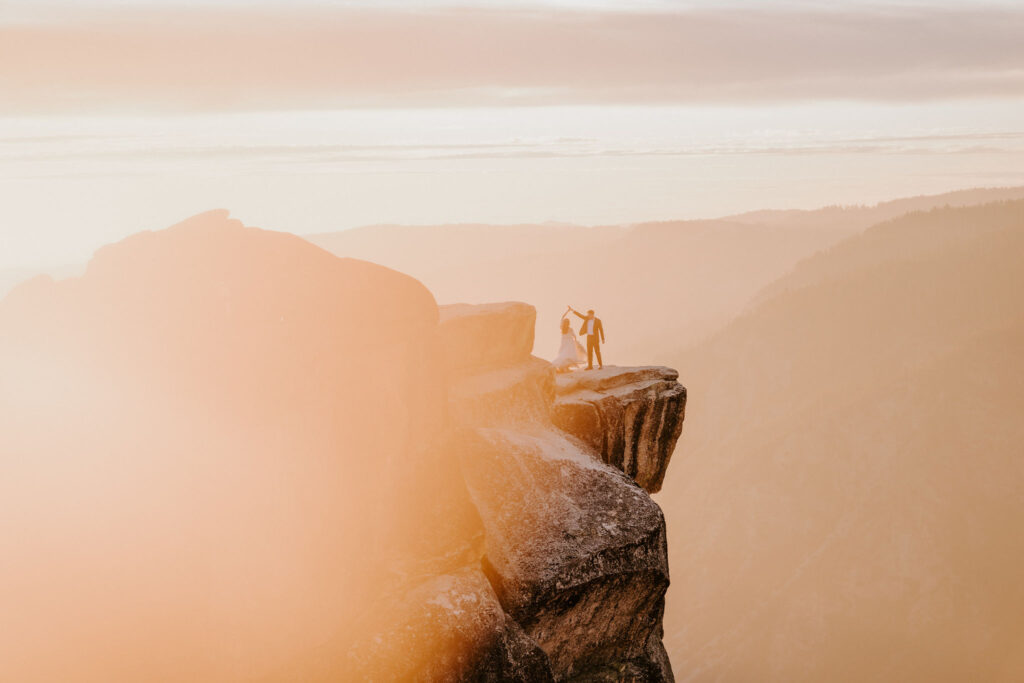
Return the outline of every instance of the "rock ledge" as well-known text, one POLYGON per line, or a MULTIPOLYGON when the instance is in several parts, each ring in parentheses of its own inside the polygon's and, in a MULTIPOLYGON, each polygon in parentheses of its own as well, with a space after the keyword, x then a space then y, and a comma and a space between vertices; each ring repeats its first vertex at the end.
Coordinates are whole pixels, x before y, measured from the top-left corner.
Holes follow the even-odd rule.
POLYGON ((530 355, 534 323, 533 308, 524 304, 506 303, 479 306, 441 306, 440 336, 452 377, 448 392, 450 417, 461 429, 462 474, 485 527, 484 570, 505 613, 526 639, 517 651, 502 644, 494 656, 508 665, 501 675, 514 680, 548 681, 624 681, 660 683, 674 680, 662 640, 662 618, 669 579, 664 516, 646 491, 658 490, 681 427, 686 393, 673 369, 658 367, 616 368, 556 375, 548 362, 530 355), (546 655, 547 674, 537 668, 537 651, 546 655))
POLYGON ((585 442, 601 460, 623 471, 650 493, 659 492, 673 451, 681 432, 685 411, 686 389, 677 382, 678 372, 668 367, 625 367, 607 366, 603 369, 567 373, 556 376, 556 398, 552 411, 552 419, 557 426, 585 442))

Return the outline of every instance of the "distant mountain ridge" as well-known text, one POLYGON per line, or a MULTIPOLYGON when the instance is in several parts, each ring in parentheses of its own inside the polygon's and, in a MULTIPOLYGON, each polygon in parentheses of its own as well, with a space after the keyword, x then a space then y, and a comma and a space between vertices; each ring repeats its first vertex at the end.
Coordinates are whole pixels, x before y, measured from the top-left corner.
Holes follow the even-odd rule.
POLYGON ((1021 410, 1024 406, 1021 341, 1024 337, 1024 200, 912 213, 878 225, 802 262, 743 314, 706 342, 671 359, 687 381, 692 399, 682 453, 663 487, 673 571, 686 590, 669 593, 665 640, 680 680, 847 681, 876 680, 1020 680, 1024 673, 1022 612, 1024 595, 1012 569, 1024 560, 1024 546, 1015 520, 1024 519, 1021 410))
POLYGON ((510 226, 460 225, 420 226, 383 226, 306 236, 310 240, 336 254, 357 257, 408 272, 429 286, 440 301, 476 303, 499 300, 533 301, 538 308, 538 355, 554 353, 540 344, 556 345, 558 319, 567 304, 598 310, 609 332, 609 350, 620 363, 658 363, 706 337, 740 313, 761 290, 786 274, 798 262, 881 221, 907 211, 984 202, 997 198, 1024 198, 1024 187, 972 190, 888 202, 872 207, 790 212, 769 211, 714 220, 676 221, 598 227, 526 225, 510 226))
MULTIPOLYGON (((608 357, 621 364, 667 363, 680 349, 696 344, 735 317, 767 286, 804 259, 899 212, 1010 197, 1024 198, 1024 187, 959 192, 887 202, 874 207, 826 208, 813 211, 769 211, 711 220, 674 221, 588 227, 562 224, 397 226, 382 225, 309 235, 305 238, 335 254, 368 260, 410 274, 426 284, 441 302, 481 303, 506 300, 532 301, 538 310, 538 356, 551 357, 558 343, 558 320, 567 305, 598 310, 609 333, 608 357)), ((14 273, 0 272, 0 296, 34 272, 25 270, 14 273)), ((74 267, 44 271, 59 278, 77 274, 74 267)))
POLYGON ((830 206, 812 210, 761 210, 732 215, 724 218, 743 223, 773 224, 782 222, 791 224, 806 220, 817 221, 826 217, 830 222, 840 224, 855 216, 858 223, 866 220, 872 223, 882 222, 915 211, 925 211, 946 206, 954 207, 975 205, 992 202, 1024 198, 1024 187, 1000 187, 967 189, 935 195, 923 195, 886 201, 874 205, 830 206))
POLYGON ((874 265, 880 259, 891 261, 913 254, 917 256, 936 253, 951 248, 961 247, 985 232, 994 231, 1005 225, 1003 205, 1012 200, 997 200, 988 204, 985 212, 949 212, 948 209, 967 207, 951 205, 918 210, 889 219, 842 243, 841 259, 822 258, 827 254, 816 254, 800 261, 786 277, 772 283, 759 292, 755 301, 760 301, 775 295, 782 291, 795 289, 838 277, 857 269, 874 265), (916 230, 897 230, 890 232, 887 228, 893 225, 904 226, 912 223, 917 226, 916 230), (883 242, 887 243, 885 253, 878 253, 883 242))

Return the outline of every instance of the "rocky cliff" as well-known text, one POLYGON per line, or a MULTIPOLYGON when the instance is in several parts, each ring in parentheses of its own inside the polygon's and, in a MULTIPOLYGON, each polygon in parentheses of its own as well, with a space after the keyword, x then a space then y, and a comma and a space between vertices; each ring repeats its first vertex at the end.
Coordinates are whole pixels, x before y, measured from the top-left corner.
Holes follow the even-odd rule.
POLYGON ((577 436, 590 446, 605 462, 622 470, 649 492, 656 493, 660 490, 675 445, 681 432, 685 411, 686 389, 677 382, 678 372, 670 368, 658 367, 623 368, 609 367, 601 370, 563 374, 557 377, 557 400, 554 405, 553 420, 561 428, 577 436))
POLYGON ((639 485, 658 486, 681 429, 685 394, 673 371, 662 368, 615 368, 556 376, 548 363, 531 356, 533 325, 532 306, 511 303, 472 307, 462 305, 441 308, 441 332, 444 348, 461 351, 448 355, 451 384, 448 403, 464 437, 463 474, 484 523, 486 539, 483 567, 504 609, 548 657, 552 680, 672 681, 671 668, 661 642, 664 597, 669 581, 664 520, 660 509, 639 485), (574 406, 590 405, 602 419, 587 421, 580 407, 576 416, 574 406), (482 364, 478 355, 461 349, 490 348, 493 355, 482 364))
POLYGON ((664 518, 647 492, 657 490, 681 427, 686 392, 665 368, 616 368, 556 377, 548 363, 532 356, 535 310, 522 303, 438 306, 418 281, 373 264, 333 256, 295 237, 245 227, 216 211, 161 232, 141 234, 98 252, 82 279, 29 282, 0 303, 0 499, 15 527, 0 529, 0 553, 6 558, 0 598, 16 623, 0 641, 0 678, 15 680, 140 680, 158 670, 166 680, 668 681, 673 674, 660 638, 668 575, 664 518))

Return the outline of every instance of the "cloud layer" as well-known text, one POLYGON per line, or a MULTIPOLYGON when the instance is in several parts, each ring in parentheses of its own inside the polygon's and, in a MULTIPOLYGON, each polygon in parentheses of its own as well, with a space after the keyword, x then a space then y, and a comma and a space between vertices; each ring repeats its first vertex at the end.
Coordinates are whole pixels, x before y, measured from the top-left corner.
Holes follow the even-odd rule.
POLYGON ((395 11, 348 9, 179 10, 131 9, 78 12, 56 21, 0 23, 0 86, 6 113, 139 109, 180 110, 328 108, 342 106, 478 106, 520 104, 712 103, 831 99, 894 101, 1024 94, 1024 11, 1005 7, 880 9, 864 6, 846 9, 695 9, 684 12, 647 12, 468 10, 395 11))

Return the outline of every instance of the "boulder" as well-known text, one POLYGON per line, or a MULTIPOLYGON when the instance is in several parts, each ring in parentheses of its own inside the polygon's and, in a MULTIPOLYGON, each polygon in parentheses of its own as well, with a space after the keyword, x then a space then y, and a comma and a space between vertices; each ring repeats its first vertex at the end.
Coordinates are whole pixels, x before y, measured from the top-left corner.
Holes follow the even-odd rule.
POLYGON ((607 366, 601 370, 579 371, 556 376, 556 398, 551 415, 556 425, 585 442, 602 460, 626 473, 651 494, 659 491, 682 428, 685 413, 686 389, 677 382, 678 373, 670 368, 660 367, 625 368, 607 366))
POLYGON ((440 330, 446 367, 451 371, 462 372, 489 366, 497 366, 520 362, 528 358, 534 345, 536 311, 534 307, 520 302, 504 302, 478 305, 453 304, 440 307, 440 330))
POLYGON ((485 428, 474 431, 473 444, 463 448, 465 475, 486 527, 485 568, 505 609, 550 657, 552 669, 561 681, 603 670, 663 671, 660 676, 628 680, 673 680, 659 649, 664 598, 669 582, 664 520, 660 509, 640 487, 619 471, 594 459, 578 441, 553 428, 532 430, 485 428))
POLYGON ((529 357, 516 365, 506 365, 494 368, 482 368, 478 373, 465 375, 451 382, 449 392, 449 404, 452 415, 460 424, 474 426, 516 423, 528 429, 532 425, 549 423, 551 407, 555 396, 554 371, 549 362, 533 357, 529 357))
POLYGON ((397 589, 378 596, 375 609, 360 626, 359 633, 343 661, 322 663, 319 671, 303 671, 301 680, 338 680, 338 671, 345 671, 345 680, 381 681, 388 680, 430 681, 457 683, 461 681, 539 683, 554 680, 547 655, 502 608, 489 582, 478 567, 466 567, 453 573, 412 577, 397 589))

